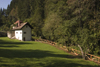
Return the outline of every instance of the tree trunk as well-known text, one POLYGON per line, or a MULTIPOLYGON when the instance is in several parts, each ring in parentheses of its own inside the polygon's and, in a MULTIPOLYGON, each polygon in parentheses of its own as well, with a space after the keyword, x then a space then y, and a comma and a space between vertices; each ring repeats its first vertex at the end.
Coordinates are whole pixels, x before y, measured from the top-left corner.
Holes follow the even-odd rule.
POLYGON ((80 48, 82 55, 83 59, 85 59, 85 56, 83 51, 80 45, 77 46, 80 48))

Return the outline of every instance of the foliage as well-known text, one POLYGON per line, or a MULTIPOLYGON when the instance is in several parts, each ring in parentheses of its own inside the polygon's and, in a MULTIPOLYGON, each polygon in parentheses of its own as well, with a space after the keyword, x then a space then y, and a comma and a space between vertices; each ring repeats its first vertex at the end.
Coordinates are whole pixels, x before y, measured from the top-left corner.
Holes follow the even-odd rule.
POLYGON ((98 0, 92 0, 94 1, 88 0, 23 0, 25 1, 19 0, 12 0, 10 4, 6 10, 4 9, 0 9, 0 28, 3 28, 0 30, 8 30, 13 23, 18 20, 25 21, 25 22, 29 22, 32 26, 33 27, 32 34, 36 37, 40 37, 54 41, 67 46, 76 45, 74 46, 80 45, 82 48, 84 52, 95 53, 93 54, 98 54, 100 51, 98 48, 100 47, 99 43, 100 41, 100 30, 99 32, 100 26, 100 1, 98 0))

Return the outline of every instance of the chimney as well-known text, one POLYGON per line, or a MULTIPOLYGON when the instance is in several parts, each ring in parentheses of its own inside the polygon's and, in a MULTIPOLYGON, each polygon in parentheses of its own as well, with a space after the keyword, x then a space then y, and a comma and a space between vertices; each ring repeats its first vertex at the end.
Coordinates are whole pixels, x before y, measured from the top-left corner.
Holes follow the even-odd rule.
POLYGON ((17 27, 21 26, 22 21, 19 20, 17 21, 13 24, 17 24, 16 28, 17 27))
POLYGON ((19 19, 18 23, 18 27, 22 24, 19 22, 21 22, 19 19))

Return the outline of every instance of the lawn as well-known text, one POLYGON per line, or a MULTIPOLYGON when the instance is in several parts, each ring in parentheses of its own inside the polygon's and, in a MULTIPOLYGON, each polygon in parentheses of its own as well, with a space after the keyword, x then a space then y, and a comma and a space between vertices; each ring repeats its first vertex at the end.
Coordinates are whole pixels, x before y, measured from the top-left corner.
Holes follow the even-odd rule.
POLYGON ((73 58, 72 55, 69 54, 50 45, 38 42, 31 41, 21 42, 23 41, 13 40, 6 37, 0 37, 0 67, 100 67, 100 66, 99 66, 95 63, 91 61, 88 61, 76 58, 73 58))

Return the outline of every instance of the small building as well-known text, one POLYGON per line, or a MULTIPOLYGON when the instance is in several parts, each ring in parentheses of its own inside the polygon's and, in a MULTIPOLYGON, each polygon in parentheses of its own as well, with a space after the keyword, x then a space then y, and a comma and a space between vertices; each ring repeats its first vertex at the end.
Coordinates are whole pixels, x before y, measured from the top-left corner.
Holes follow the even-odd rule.
POLYGON ((11 30, 14 30, 7 33, 9 38, 13 39, 13 38, 23 41, 31 41, 32 36, 31 38, 32 35, 31 32, 32 34, 32 26, 27 22, 23 23, 23 22, 19 20, 17 21, 13 24, 13 29, 11 30), (14 31, 14 32, 13 33, 13 31, 14 31))
POLYGON ((9 38, 13 38, 11 37, 15 36, 15 31, 7 31, 7 35, 9 38))

